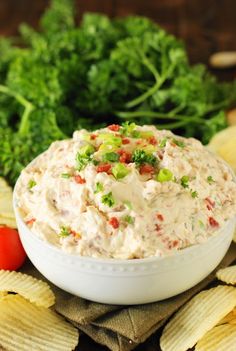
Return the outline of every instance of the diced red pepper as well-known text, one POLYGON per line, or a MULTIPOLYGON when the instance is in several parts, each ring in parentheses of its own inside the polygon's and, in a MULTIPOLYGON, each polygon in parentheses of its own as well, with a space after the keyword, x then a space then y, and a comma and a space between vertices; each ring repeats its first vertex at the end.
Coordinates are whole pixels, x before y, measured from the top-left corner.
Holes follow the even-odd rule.
POLYGON ((209 220, 209 224, 213 227, 219 227, 219 223, 212 217, 209 217, 208 220, 209 220))
POLYGON ((98 135, 94 134, 91 134, 90 137, 91 140, 95 140, 96 139, 98 135))
POLYGON ((103 172, 108 173, 111 169, 111 164, 107 163, 106 164, 102 164, 98 166, 97 167, 96 169, 98 173, 103 172))
POLYGON ((109 224, 115 229, 117 229, 119 226, 119 222, 117 218, 115 217, 111 217, 109 221, 109 224))
POLYGON ((37 219, 33 218, 27 221, 26 222, 27 225, 32 225, 36 220, 37 219))
POLYGON ((141 164, 139 171, 141 175, 146 174, 154 174, 155 171, 153 166, 152 166, 148 164, 143 164, 142 166, 141 164))
POLYGON ((120 156, 119 161, 123 163, 127 163, 131 162, 132 154, 129 152, 122 149, 118 150, 117 152, 120 156))
POLYGON ((163 215, 158 213, 156 216, 158 220, 163 221, 164 219, 163 215))
POLYGON ((111 124, 113 125, 109 125, 107 128, 112 131, 116 131, 115 132, 119 131, 120 127, 120 126, 116 124, 111 124))
POLYGON ((75 238, 80 239, 81 237, 81 235, 73 230, 70 230, 70 232, 75 238))
POLYGON ((128 144, 130 143, 130 139, 126 138, 123 138, 122 140, 122 144, 125 144, 123 145, 128 144))
POLYGON ((86 183, 86 180, 79 175, 75 175, 74 178, 74 180, 77 182, 75 183, 82 184, 86 183))
POLYGON ((157 141, 155 137, 153 136, 148 139, 148 140, 150 144, 155 145, 157 144, 157 141))

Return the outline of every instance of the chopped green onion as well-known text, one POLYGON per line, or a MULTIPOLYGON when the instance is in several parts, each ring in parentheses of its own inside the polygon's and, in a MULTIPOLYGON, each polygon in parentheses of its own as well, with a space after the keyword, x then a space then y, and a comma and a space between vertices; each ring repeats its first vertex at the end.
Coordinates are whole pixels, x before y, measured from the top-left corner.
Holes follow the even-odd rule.
POLYGON ((110 192, 102 196, 101 201, 102 199, 102 203, 110 207, 114 206, 115 202, 114 198, 113 197, 112 192, 110 192))
POLYGON ((198 197, 198 192, 196 191, 191 190, 191 192, 190 190, 192 198, 194 198, 198 197))
POLYGON ((156 178, 155 179, 160 182, 162 182, 171 181, 173 178, 173 173, 168 169, 164 168, 160 170, 156 176, 156 178))
POLYGON ((160 148, 164 148, 165 147, 167 142, 167 138, 163 138, 160 143, 159 146, 160 148))
POLYGON ((114 152, 108 152, 110 153, 105 153, 102 158, 103 162, 118 162, 120 157, 120 155, 114 152))
POLYGON ((79 154, 83 156, 88 156, 92 155, 95 151, 95 148, 90 144, 88 144, 84 146, 79 149, 79 154))
POLYGON ((76 169, 79 171, 83 170, 91 160, 91 157, 87 155, 82 155, 79 153, 77 153, 76 158, 77 166, 76 164, 76 169))
POLYGON ((124 178, 129 172, 129 169, 122 163, 118 163, 112 168, 112 172, 115 178, 118 179, 124 178))
POLYGON ((184 142, 176 139, 173 139, 174 144, 182 148, 184 148, 186 146, 184 142))
POLYGON ((210 185, 214 183, 215 181, 212 176, 208 176, 207 179, 207 181, 210 185))
POLYGON ((98 135, 98 139, 105 143, 106 144, 108 144, 113 145, 118 147, 121 146, 122 142, 122 139, 119 137, 114 136, 114 134, 110 133, 102 133, 98 135))
POLYGON ((67 179, 71 177, 71 174, 67 173, 63 173, 62 172, 61 177, 67 179))
POLYGON ((149 144, 144 146, 141 144, 139 145, 137 145, 137 149, 142 150, 144 150, 146 153, 151 154, 155 152, 156 151, 156 147, 153 145, 149 144))
POLYGON ((134 137, 138 138, 147 139, 148 139, 154 136, 154 133, 151 131, 134 131, 132 134, 132 136, 135 135, 134 137))
POLYGON ((94 192, 96 194, 104 190, 103 184, 99 182, 97 182, 96 185, 94 192))
POLYGON ((136 165, 144 164, 145 163, 151 164, 153 166, 157 163, 157 159, 154 155, 150 153, 146 153, 144 150, 136 149, 132 155, 132 162, 135 162, 136 165))
POLYGON ((62 226, 61 225, 60 230, 59 236, 62 237, 66 237, 70 235, 71 234, 70 232, 70 228, 68 227, 62 226))
POLYGON ((124 218, 125 221, 130 224, 134 224, 134 218, 132 216, 128 215, 127 214, 124 218))
POLYGON ((32 179, 28 182, 28 189, 32 189, 35 185, 36 186, 37 183, 32 179))
POLYGON ((188 181, 189 183, 189 177, 187 176, 183 176, 180 181, 181 181, 181 185, 185 188, 188 188, 189 186, 188 181))

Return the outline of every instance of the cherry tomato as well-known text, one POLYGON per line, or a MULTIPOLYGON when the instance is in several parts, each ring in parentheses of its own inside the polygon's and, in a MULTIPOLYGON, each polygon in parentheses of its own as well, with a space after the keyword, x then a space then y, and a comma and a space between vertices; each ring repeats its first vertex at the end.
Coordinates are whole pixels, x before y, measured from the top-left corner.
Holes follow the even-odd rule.
POLYGON ((21 267, 24 262, 26 258, 26 254, 23 247, 17 230, 11 228, 5 227, 0 227, 0 269, 9 270, 16 270, 21 267))

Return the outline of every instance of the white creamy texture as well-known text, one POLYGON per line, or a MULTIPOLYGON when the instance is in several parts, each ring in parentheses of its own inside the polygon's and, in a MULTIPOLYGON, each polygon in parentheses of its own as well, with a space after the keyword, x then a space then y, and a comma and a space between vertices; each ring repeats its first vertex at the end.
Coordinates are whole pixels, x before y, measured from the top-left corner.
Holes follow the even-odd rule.
MULTIPOLYGON (((192 138, 188 139, 176 136, 169 131, 160 131, 152 126, 135 127, 137 131, 151 131, 156 144, 151 146, 156 150, 150 153, 156 157, 155 173, 142 173, 138 165, 130 161, 126 164, 129 174, 118 180, 111 174, 98 171, 99 166, 89 162, 85 168, 80 171, 76 170, 76 156, 81 147, 92 143, 96 149, 93 158, 100 155, 100 146, 104 143, 96 136, 102 133, 111 133, 118 137, 120 131, 112 131, 106 128, 93 132, 94 139, 84 130, 76 131, 72 139, 54 142, 48 150, 39 156, 24 169, 17 184, 17 199, 19 208, 25 221, 36 235, 68 252, 80 255, 94 257, 127 259, 157 256, 161 257, 195 244, 204 242, 221 228, 227 220, 236 215, 236 186, 231 171, 225 163, 210 152, 198 141, 192 138), (157 180, 155 174, 164 167, 173 173, 173 180, 161 182, 157 180), (111 193, 115 204, 110 207, 102 200, 104 195, 111 193), (188 178, 186 187, 180 182, 183 176, 188 178), (102 191, 96 192, 96 184, 102 184, 102 191), (79 184, 75 177, 79 175, 83 181, 79 184), (176 140, 182 142, 184 146, 175 145, 176 140), (67 178, 63 178, 64 173, 71 175, 67 178), (62 228, 66 228, 66 234, 64 237, 62 228), (30 188, 29 184, 33 181, 34 185, 30 188), (160 146, 165 139, 165 146, 160 146)), ((128 136, 119 148, 131 152, 142 144, 145 148, 149 141, 128 136)))

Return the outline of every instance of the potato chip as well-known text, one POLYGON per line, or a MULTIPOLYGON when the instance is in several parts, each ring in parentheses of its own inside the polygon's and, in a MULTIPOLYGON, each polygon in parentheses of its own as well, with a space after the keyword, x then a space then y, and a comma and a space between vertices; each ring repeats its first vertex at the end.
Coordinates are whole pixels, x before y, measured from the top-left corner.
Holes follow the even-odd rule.
POLYGON ((231 266, 218 270, 216 274, 217 278, 222 281, 228 284, 236 285, 236 265, 232 266, 231 266))
POLYGON ((198 340, 202 338, 205 333, 213 327, 236 306, 236 290, 234 287, 224 286, 219 286, 209 290, 203 291, 198 294, 180 309, 165 327, 160 342, 162 351, 185 351, 194 346, 198 340))
POLYGON ((236 319, 236 308, 235 308, 221 320, 217 323, 217 325, 221 325, 223 324, 230 323, 236 319))
POLYGON ((226 324, 225 325, 217 326, 215 327, 211 330, 207 332, 204 336, 197 344, 195 348, 195 351, 235 351, 236 347, 236 325, 232 325, 226 324))
POLYGON ((19 295, 14 295, 10 294, 0 300, 0 345, 10 351, 33 351, 37 350, 44 351, 72 351, 78 343, 79 335, 78 330, 73 326, 67 322, 59 315, 55 312, 49 309, 43 307, 39 307, 31 303, 19 295))
POLYGON ((208 148, 212 151, 216 153, 224 159, 232 168, 236 173, 236 151, 235 153, 236 147, 236 125, 227 128, 219 132, 213 137, 208 145, 208 148))
POLYGON ((17 293, 32 302, 39 306, 48 307, 52 306, 55 302, 55 297, 53 293, 48 284, 31 276, 19 272, 0 270, 0 291, 4 291, 17 293))

